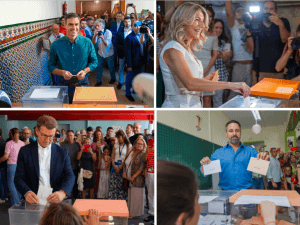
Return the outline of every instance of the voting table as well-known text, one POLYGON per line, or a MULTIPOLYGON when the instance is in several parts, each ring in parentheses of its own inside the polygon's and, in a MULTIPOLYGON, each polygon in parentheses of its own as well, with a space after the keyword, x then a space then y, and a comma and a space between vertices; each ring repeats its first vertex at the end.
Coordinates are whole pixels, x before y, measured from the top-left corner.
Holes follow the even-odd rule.
POLYGON ((230 100, 218 108, 300 108, 299 93, 298 89, 300 84, 300 81, 295 81, 279 79, 265 78, 259 82, 252 87, 251 86, 250 99, 249 106, 245 106, 244 97, 239 95, 230 100))

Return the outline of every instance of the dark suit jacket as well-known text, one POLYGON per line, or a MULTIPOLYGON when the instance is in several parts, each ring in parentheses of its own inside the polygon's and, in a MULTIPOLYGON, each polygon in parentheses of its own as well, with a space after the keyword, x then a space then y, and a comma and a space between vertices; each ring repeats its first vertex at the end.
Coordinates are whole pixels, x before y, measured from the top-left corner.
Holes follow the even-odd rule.
POLYGON ((125 42, 125 61, 127 65, 127 68, 131 68, 135 70, 141 69, 142 65, 141 56, 141 52, 140 43, 134 32, 132 32, 126 37, 125 42))
POLYGON ((117 54, 120 59, 124 58, 125 56, 125 46, 124 31, 125 27, 122 27, 122 29, 120 29, 117 35, 116 42, 117 54))
POLYGON ((112 39, 113 45, 115 45, 117 37, 118 32, 123 28, 125 27, 124 24, 124 23, 122 20, 119 28, 118 30, 117 27, 117 22, 115 21, 113 22, 112 22, 110 26, 110 30, 112 33, 113 37, 112 39))
MULTIPOLYGON (((37 194, 39 187, 39 167, 38 150, 38 146, 37 141, 21 148, 19 152, 16 171, 14 180, 16 188, 23 197, 28 191, 32 191, 37 194)), ((71 166, 70 159, 67 149, 61 147, 53 143, 52 143, 51 147, 50 178, 50 184, 54 192, 61 190, 65 191, 69 197, 75 182, 75 177, 71 166)))

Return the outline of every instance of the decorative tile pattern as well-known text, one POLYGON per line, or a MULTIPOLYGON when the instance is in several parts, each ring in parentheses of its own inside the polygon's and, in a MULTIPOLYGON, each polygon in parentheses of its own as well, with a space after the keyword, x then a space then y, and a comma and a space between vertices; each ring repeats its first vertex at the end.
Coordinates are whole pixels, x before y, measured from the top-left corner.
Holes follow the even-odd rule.
POLYGON ((21 101, 21 97, 28 91, 31 86, 49 85, 51 80, 49 71, 48 70, 48 57, 46 52, 42 50, 39 40, 42 37, 49 37, 52 24, 58 22, 56 18, 51 20, 41 21, 31 23, 12 25, 13 26, 0 27, 0 90, 4 91, 9 95, 11 102, 16 103, 21 101))

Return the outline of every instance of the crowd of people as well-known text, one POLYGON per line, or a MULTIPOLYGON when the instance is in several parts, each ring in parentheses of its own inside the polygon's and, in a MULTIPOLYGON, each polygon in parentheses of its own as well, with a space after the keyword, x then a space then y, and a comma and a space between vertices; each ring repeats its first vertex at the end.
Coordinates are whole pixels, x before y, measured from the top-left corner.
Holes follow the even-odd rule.
MULTIPOLYGON (((289 20, 278 17, 278 9, 276 1, 264 1, 261 5, 261 14, 259 28, 255 27, 252 23, 241 18, 247 10, 246 6, 237 2, 233 5, 231 0, 226 1, 225 6, 227 21, 217 18, 212 5, 201 5, 194 3, 187 3, 177 0, 165 14, 157 13, 157 69, 158 79, 162 77, 159 88, 163 90, 163 96, 157 96, 163 103, 162 107, 219 107, 227 101, 240 94, 248 97, 250 87, 264 78, 271 78, 299 80, 299 52, 300 46, 297 41, 293 44, 294 37, 291 37, 291 30, 289 20), (230 37, 225 34, 225 23, 230 31, 230 37), (284 74, 283 68, 288 68, 288 74, 284 74), (229 93, 224 94, 224 89, 230 89, 229 93), (255 53, 256 48, 259 52, 258 59, 255 53), (256 46, 255 38, 260 43, 256 46), (259 71, 259 77, 257 77, 256 71, 259 71)), ((296 30, 297 38, 300 34, 300 26, 296 30)))
POLYGON ((154 131, 150 134, 148 128, 142 133, 142 126, 138 123, 128 124, 125 131, 121 129, 114 131, 113 127, 108 127, 104 136, 101 126, 95 128, 89 127, 75 132, 71 130, 57 130, 57 122, 52 116, 41 116, 37 122, 37 126, 32 129, 25 127, 21 130, 14 128, 9 131, 9 138, 5 141, 2 137, 2 132, 0 128, 0 204, 8 200, 8 189, 10 193, 11 206, 23 199, 30 203, 39 203, 37 195, 39 186, 52 187, 54 192, 48 197, 47 202, 60 202, 66 198, 71 198, 75 200, 79 198, 123 200, 127 201, 130 218, 136 218, 144 214, 144 208, 147 204, 149 216, 145 218, 146 222, 154 223, 154 131), (36 178, 33 173, 37 163, 39 165, 36 178))
POLYGON ((51 42, 48 67, 53 76, 53 82, 55 85, 68 86, 69 100, 71 104, 76 86, 89 86, 88 74, 96 69, 97 82, 94 86, 102 86, 102 77, 105 60, 110 74, 110 79, 109 84, 113 84, 117 81, 116 72, 118 72, 118 82, 117 89, 121 89, 125 82, 126 96, 131 102, 135 101, 132 95, 132 82, 135 76, 143 72, 154 74, 154 45, 153 14, 149 10, 147 15, 142 13, 139 18, 134 4, 127 4, 125 13, 118 8, 114 8, 111 14, 105 13, 98 18, 98 15, 92 16, 85 13, 78 15, 74 13, 70 13, 61 17, 60 24, 54 24, 52 28, 52 33, 49 38, 51 42), (128 14, 127 12, 130 7, 134 9, 134 13, 128 14), (126 79, 124 79, 124 71, 126 71, 126 79))

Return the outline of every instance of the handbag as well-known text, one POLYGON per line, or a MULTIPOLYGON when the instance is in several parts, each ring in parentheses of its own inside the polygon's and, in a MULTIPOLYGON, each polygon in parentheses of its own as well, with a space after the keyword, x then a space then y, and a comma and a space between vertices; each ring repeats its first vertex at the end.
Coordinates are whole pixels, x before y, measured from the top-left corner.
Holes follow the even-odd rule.
POLYGON ((84 170, 83 168, 83 178, 90 179, 92 178, 93 174, 93 172, 89 170, 84 170))

